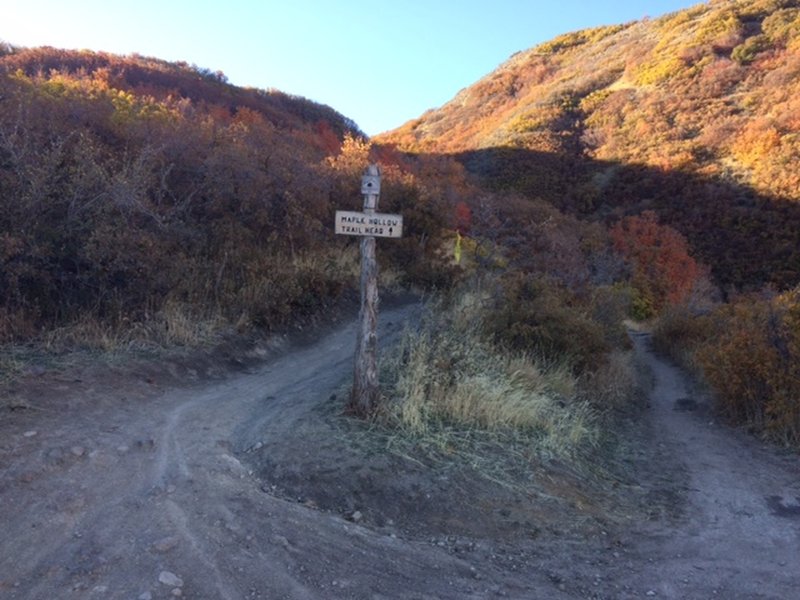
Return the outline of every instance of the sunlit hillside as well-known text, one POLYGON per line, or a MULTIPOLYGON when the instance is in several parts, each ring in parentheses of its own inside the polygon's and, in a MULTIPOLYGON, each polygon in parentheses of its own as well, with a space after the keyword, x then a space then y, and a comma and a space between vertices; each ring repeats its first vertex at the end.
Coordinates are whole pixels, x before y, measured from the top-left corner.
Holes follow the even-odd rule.
POLYGON ((458 154, 468 169, 485 177, 495 189, 515 189, 530 197, 541 197, 567 210, 606 217, 652 209, 687 235, 723 284, 750 287, 769 281, 784 288, 800 282, 800 2, 793 0, 716 0, 656 19, 570 33, 512 56, 507 62, 445 104, 379 139, 409 152, 458 154))

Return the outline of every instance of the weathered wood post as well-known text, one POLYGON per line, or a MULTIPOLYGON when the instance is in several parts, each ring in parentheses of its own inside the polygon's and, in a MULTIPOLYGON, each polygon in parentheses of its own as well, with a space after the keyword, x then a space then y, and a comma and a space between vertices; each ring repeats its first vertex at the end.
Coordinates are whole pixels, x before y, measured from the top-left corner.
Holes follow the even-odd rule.
POLYGON ((380 191, 380 173, 377 165, 370 165, 362 177, 363 212, 343 211, 336 211, 335 234, 361 236, 361 306, 359 320, 360 324, 356 347, 353 390, 350 405, 351 410, 356 414, 366 417, 374 413, 379 401, 379 390, 377 360, 378 270, 376 255, 376 237, 402 238, 403 222, 402 216, 397 214, 380 214, 376 212, 380 191))
MULTIPOLYGON (((351 406, 355 413, 364 416, 371 415, 379 403, 379 390, 377 360, 377 352, 378 278, 378 268, 376 256, 376 240, 374 236, 368 235, 363 237, 360 242, 361 262, 360 291, 361 301, 358 336, 356 346, 354 377, 351 406)), ((375 215, 380 193, 380 174, 377 166, 373 164, 368 167, 362 179, 363 212, 367 217, 367 223, 375 215)))

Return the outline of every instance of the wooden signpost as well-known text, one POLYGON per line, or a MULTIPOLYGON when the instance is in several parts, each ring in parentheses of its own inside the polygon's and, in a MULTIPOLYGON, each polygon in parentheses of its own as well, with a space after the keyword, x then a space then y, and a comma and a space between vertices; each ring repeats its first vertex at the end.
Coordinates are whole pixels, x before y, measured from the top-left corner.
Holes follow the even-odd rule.
POLYGON ((359 319, 360 324, 356 346, 354 381, 351 403, 351 407, 356 414, 367 416, 373 413, 379 402, 379 393, 377 361, 378 268, 376 258, 376 237, 398 238, 402 236, 402 215, 376 213, 380 190, 380 174, 376 164, 368 167, 362 178, 362 193, 364 197, 363 212, 336 211, 335 234, 360 236, 361 264, 361 277, 360 281, 361 303, 359 319))

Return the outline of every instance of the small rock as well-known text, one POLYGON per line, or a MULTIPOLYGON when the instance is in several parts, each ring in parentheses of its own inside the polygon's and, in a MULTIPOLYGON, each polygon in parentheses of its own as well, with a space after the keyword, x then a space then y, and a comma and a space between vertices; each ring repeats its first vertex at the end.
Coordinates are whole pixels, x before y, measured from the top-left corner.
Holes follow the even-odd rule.
POLYGON ((125 453, 129 451, 129 447, 126 445, 121 445, 117 447, 117 451, 121 453, 125 453))
POLYGON ((175 587, 179 588, 183 586, 183 580, 179 577, 173 573, 168 571, 163 571, 159 574, 158 581, 163 584, 171 587, 175 587))
POLYGON ((29 438, 37 435, 38 432, 35 430, 31 430, 24 432, 23 436, 27 438, 29 438))
POLYGON ((136 447, 141 450, 152 450, 155 445, 154 439, 140 439, 135 442, 136 447))
POLYGON ((273 544, 281 546, 288 549, 290 547, 290 543, 286 537, 277 534, 272 536, 271 540, 273 544))
POLYGON ((182 595, 182 590, 179 588, 175 588, 171 591, 171 595, 175 597, 181 597, 182 595))
POLYGON ((646 596, 650 597, 654 597, 658 594, 653 590, 649 590, 648 592, 647 590, 646 596))
POLYGON ((167 486, 166 491, 167 494, 173 494, 176 490, 177 489, 175 485, 170 484, 170 485, 167 486))
POLYGON ((30 365, 25 370, 26 374, 37 377, 42 375, 46 373, 46 368, 41 365, 30 365))
POLYGON ((65 457, 64 452, 61 448, 55 447, 46 451, 45 456, 48 461, 54 464, 63 464, 65 457))
POLYGON ((137 600, 152 600, 152 595, 149 591, 143 593, 139 595, 137 600))
POLYGON ((168 536, 157 541, 152 545, 152 549, 156 552, 162 553, 166 553, 176 547, 179 543, 179 539, 175 536, 168 536))
POLYGON ((108 587, 104 585, 99 585, 94 587, 92 591, 96 593, 104 593, 108 591, 108 587))
POLYGON ((356 523, 357 523, 363 520, 363 514, 359 511, 354 511, 351 516, 352 521, 356 523))
POLYGON ((73 455, 77 457, 81 457, 85 454, 85 450, 86 449, 81 446, 75 445, 77 446, 72 446, 70 450, 73 455))

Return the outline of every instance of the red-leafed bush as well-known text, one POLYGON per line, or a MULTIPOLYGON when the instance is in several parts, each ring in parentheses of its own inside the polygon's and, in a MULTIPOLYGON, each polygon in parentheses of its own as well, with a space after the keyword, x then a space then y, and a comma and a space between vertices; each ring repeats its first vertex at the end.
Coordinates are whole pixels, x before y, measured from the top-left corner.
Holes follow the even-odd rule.
POLYGON ((645 211, 640 215, 626 217, 611 228, 611 237, 614 248, 623 255, 633 268, 633 283, 637 296, 634 300, 634 314, 639 317, 647 317, 657 313, 665 306, 678 304, 686 300, 703 273, 703 269, 691 255, 686 239, 676 230, 666 225, 659 224, 656 214, 652 211, 645 211))

